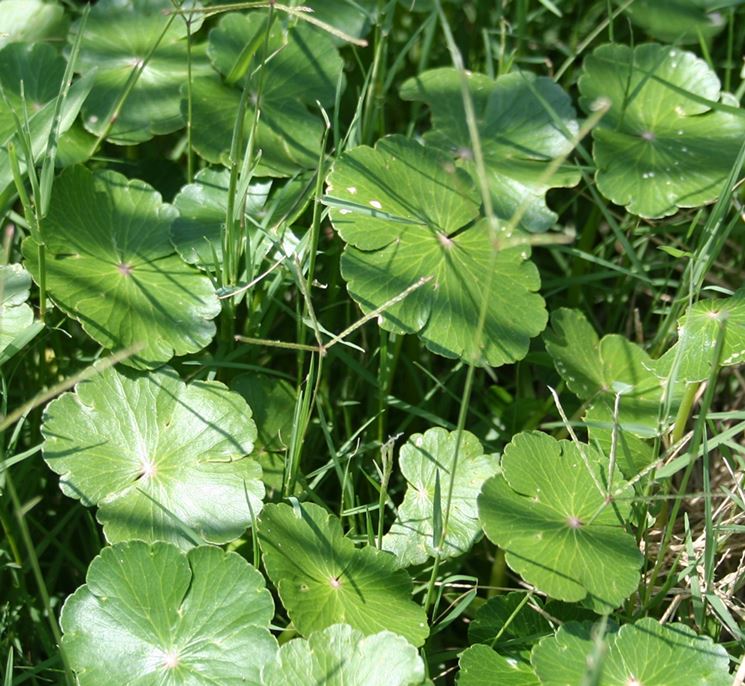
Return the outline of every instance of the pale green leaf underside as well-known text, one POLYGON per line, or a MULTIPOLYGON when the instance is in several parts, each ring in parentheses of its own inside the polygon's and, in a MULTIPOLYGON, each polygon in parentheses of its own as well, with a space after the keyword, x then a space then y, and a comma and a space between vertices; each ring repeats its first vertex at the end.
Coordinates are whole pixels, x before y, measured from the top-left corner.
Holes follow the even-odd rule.
POLYGON ((476 499, 485 480, 497 472, 498 465, 496 457, 484 455, 481 445, 473 434, 464 431, 459 445, 457 467, 453 474, 457 433, 434 427, 423 434, 414 434, 401 449, 399 455, 399 467, 408 484, 404 499, 397 511, 397 518, 383 539, 383 549, 392 552, 403 566, 422 564, 436 554, 439 542, 433 541, 433 528, 436 486, 438 474, 440 487, 439 510, 444 518, 451 479, 453 483, 447 529, 440 553, 441 560, 468 553, 480 531, 476 499))
POLYGON ((184 553, 171 544, 160 542, 149 545, 141 541, 130 541, 105 548, 89 567, 85 584, 66 600, 62 613, 63 647, 81 686, 100 686, 104 684, 136 684, 140 686, 213 686, 217 683, 227 686, 260 685, 260 668, 276 654, 277 644, 267 628, 273 615, 273 602, 260 573, 234 552, 226 553, 216 547, 199 547, 184 553))
POLYGON ((226 543, 240 536, 261 508, 264 491, 259 464, 247 457, 257 436, 250 409, 242 398, 217 382, 194 382, 187 387, 173 370, 166 367, 146 375, 130 372, 124 375, 111 368, 77 386, 75 393, 66 393, 46 407, 42 429, 44 458, 52 470, 61 475, 61 488, 68 496, 80 499, 86 505, 97 505, 107 539, 112 542, 133 539, 172 541, 185 548, 193 545, 193 537, 214 543, 226 543))
MULTIPOLYGON (((167 361, 173 356, 199 351, 209 344, 215 332, 214 318, 220 311, 220 304, 210 280, 181 260, 170 241, 170 227, 177 213, 173 207, 162 203, 160 195, 144 182, 133 180, 111 171, 94 174, 83 167, 71 167, 55 180, 49 214, 45 220, 47 253, 46 275, 49 294, 63 311, 80 321, 85 331, 107 349, 142 345, 141 350, 124 362, 140 368, 152 368, 167 361)), ((26 264, 37 282, 39 278, 38 246, 34 238, 27 238, 22 246, 26 264)))
POLYGON ((411 599, 412 585, 408 573, 398 568, 394 555, 367 546, 359 549, 343 535, 340 522, 317 505, 306 503, 297 509, 283 504, 266 506, 259 520, 259 539, 267 572, 276 586, 287 612, 300 633, 306 635, 337 623, 347 623, 367 635, 387 630, 400 634, 417 646, 423 643, 429 632, 425 610, 411 599))
POLYGON ((367 635, 346 624, 335 624, 323 630, 314 632, 307 639, 295 639, 283 645, 278 652, 275 659, 265 666, 262 675, 263 686, 377 686, 418 686, 424 682, 424 664, 416 649, 402 637, 388 631, 367 635))
MULTIPOLYGON (((129 93, 107 136, 109 141, 119 144, 138 144, 155 136, 170 133, 185 125, 180 110, 180 88, 188 77, 186 30, 183 19, 177 16, 170 24, 168 11, 174 9, 170 0, 100 0, 94 5, 86 24, 76 69, 84 73, 96 68, 95 84, 83 110, 83 121, 86 129, 97 136, 105 131, 111 114, 134 71, 140 67, 155 44, 160 40, 157 48, 129 93)), ((191 53, 191 77, 212 72, 202 50, 198 46, 191 53)), ((191 33, 199 30, 202 17, 197 13, 192 19, 191 33)), ((70 41, 75 41, 78 25, 71 30, 70 41)), ((185 2, 185 8, 194 2, 185 2)))
POLYGON ((611 108, 593 131, 594 144, 593 153, 597 166, 596 182, 600 191, 612 201, 643 217, 655 218, 674 214, 679 207, 694 207, 713 201, 719 196, 745 136, 745 117, 715 111, 690 97, 688 93, 713 101, 719 100, 720 84, 715 74, 701 58, 674 47, 647 43, 633 48, 618 43, 599 46, 585 61, 583 74, 579 81, 582 105, 588 111, 599 97, 610 99, 611 108))
MULTIPOLYGON (((644 618, 633 624, 624 625, 617 633, 605 634, 607 650, 604 654, 602 673, 597 686, 628 686, 633 683, 648 686, 668 686, 674 683, 689 686, 730 686, 732 679, 728 670, 729 658, 724 648, 713 643, 708 637, 698 636, 689 628, 681 624, 662 625, 652 618, 644 618)), ((589 625, 570 623, 563 626, 555 636, 544 639, 533 650, 531 660, 543 686, 563 686, 582 683, 586 674, 588 657, 596 651, 589 625)))
MULTIPOLYGON (((630 510, 628 501, 621 497, 611 506, 606 505, 607 460, 588 445, 581 446, 600 486, 596 485, 576 446, 566 441, 559 442, 544 434, 529 432, 517 435, 506 448, 502 462, 503 473, 486 481, 478 501, 480 521, 488 538, 505 551, 507 564, 527 581, 554 598, 571 602, 584 601, 598 613, 609 613, 634 591, 639 581, 639 569, 642 559, 633 537, 624 530, 624 520, 630 510)), ((615 475, 612 487, 613 494, 624 488, 624 482, 615 475)))
MULTIPOLYGON (((536 293, 541 281, 526 246, 506 247, 496 252, 485 221, 478 221, 479 197, 473 182, 465 172, 456 169, 446 154, 427 148, 397 135, 379 139, 374 149, 362 145, 339 157, 327 181, 332 224, 348 244, 340 265, 350 293, 366 312, 379 308, 425 278, 427 282, 384 311, 379 320, 383 328, 402 333, 418 333, 429 349, 439 354, 495 366, 521 359, 527 352, 529 341, 545 327, 546 315, 543 299, 536 293), (483 300, 487 297, 483 332, 479 338, 477 330, 483 300)), ((497 231, 498 239, 509 239, 503 231, 497 231)))
POLYGON ((512 658, 504 657, 485 645, 475 645, 470 647, 461 654, 459 661, 460 670, 457 682, 458 686, 520 686, 541 686, 531 667, 512 658))
MULTIPOLYGON (((566 168, 547 176, 547 166, 555 158, 567 155, 572 149, 572 139, 580 129, 570 98, 552 79, 535 76, 528 72, 512 72, 494 80, 483 74, 467 72, 466 79, 469 94, 472 98, 494 211, 502 221, 509 221, 518 210, 524 213, 518 225, 531 232, 544 231, 557 221, 557 215, 546 206, 545 195, 550 188, 573 186, 580 180, 577 170, 566 168)), ((423 101, 431 108, 433 129, 424 136, 427 141, 449 153, 475 177, 476 167, 473 161, 473 146, 463 103, 461 74, 453 68, 441 68, 428 71, 405 82, 400 90, 402 99, 423 101)))

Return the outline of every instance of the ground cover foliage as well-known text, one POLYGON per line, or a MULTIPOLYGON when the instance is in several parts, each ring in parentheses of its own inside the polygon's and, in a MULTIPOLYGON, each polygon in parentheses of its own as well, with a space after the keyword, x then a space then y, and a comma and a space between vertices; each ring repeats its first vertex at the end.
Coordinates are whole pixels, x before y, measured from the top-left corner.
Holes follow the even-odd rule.
POLYGON ((0 653, 3 684, 100 684, 591 685, 742 684, 745 677, 745 494, 743 490, 745 315, 742 170, 745 159, 745 8, 739 0, 322 0, 232 3, 203 0, 0 0, 0 433, 0 653))

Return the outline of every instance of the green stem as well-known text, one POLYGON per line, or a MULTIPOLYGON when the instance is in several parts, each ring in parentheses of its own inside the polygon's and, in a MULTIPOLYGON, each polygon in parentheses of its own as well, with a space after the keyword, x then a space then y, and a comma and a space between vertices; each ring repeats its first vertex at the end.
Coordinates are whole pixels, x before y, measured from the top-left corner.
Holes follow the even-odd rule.
POLYGON ((671 440, 673 445, 677 444, 683 437, 688 420, 691 414, 696 394, 699 388, 698 384, 687 384, 686 388, 677 413, 671 436, 671 440))

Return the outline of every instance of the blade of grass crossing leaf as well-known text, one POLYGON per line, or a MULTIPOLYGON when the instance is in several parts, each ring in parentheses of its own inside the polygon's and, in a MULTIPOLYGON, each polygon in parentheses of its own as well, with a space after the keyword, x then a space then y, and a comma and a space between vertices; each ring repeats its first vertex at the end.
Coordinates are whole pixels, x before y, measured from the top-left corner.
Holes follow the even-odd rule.
MULTIPOLYGON (((476 167, 476 174, 492 244, 496 246, 498 231, 489 186, 487 181, 486 170, 478 129, 474 107, 467 84, 463 60, 453 37, 452 32, 440 0, 435 0, 435 5, 453 64, 461 76, 461 91, 464 109, 476 167)), ((440 539, 435 547, 438 552, 435 557, 423 605, 425 612, 429 612, 441 560, 440 549, 443 545, 448 526, 460 446, 465 426, 477 361, 473 360, 468 365, 461 404, 459 408, 453 461, 448 482, 440 539)), ((488 273, 475 334, 478 349, 482 338, 486 319, 486 305, 491 293, 496 255, 496 249, 491 253, 488 273)))
POLYGON ((158 37, 146 54, 131 71, 122 91, 112 107, 106 118, 106 124, 97 138, 92 148, 91 155, 95 154, 103 142, 108 136, 116 121, 123 106, 146 67, 163 39, 170 29, 172 23, 178 15, 176 14, 171 14, 158 37))
MULTIPOLYGON (((726 320, 719 321, 719 331, 712 354, 712 368, 699 412, 690 446, 688 451, 692 456, 696 456, 700 448, 705 449, 704 440, 704 435, 706 428, 707 415, 712 405, 716 388, 716 381, 718 377, 726 327, 726 320)), ((662 568, 682 503, 682 499, 674 499, 660 546, 660 553, 648 581, 647 588, 652 589, 662 568)), ((678 488, 678 493, 686 493, 688 485, 695 463, 695 459, 691 459, 684 473, 678 488)))
POLYGON ((712 210, 705 224, 699 231, 699 241, 693 256, 686 265, 678 294, 658 328, 651 347, 655 354, 661 353, 673 327, 685 305, 692 304, 699 293, 707 274, 722 251, 731 232, 740 223, 740 218, 736 215, 727 223, 726 218, 745 163, 745 142, 743 142, 729 175, 723 185, 723 190, 712 210))
POLYGON ((55 105, 52 127, 50 133, 40 175, 40 192, 39 203, 41 220, 45 217, 48 211, 54 179, 55 165, 59 141, 63 105, 68 96, 74 73, 86 24, 91 6, 86 4, 82 12, 78 31, 69 56, 55 105))

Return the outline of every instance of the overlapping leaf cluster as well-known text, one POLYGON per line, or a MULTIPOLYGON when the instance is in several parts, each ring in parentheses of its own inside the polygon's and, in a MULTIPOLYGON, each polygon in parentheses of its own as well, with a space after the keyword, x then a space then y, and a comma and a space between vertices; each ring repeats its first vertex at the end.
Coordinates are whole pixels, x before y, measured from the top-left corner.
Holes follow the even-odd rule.
MULTIPOLYGON (((677 44, 601 45, 586 56, 577 82, 578 104, 594 122, 592 149, 578 149, 583 126, 569 94, 554 79, 514 68, 497 76, 445 67, 426 70, 402 82, 398 95, 430 115, 421 137, 385 134, 367 146, 358 121, 332 151, 328 129, 340 118, 351 58, 341 48, 376 24, 383 3, 314 1, 312 21, 294 6, 208 15, 218 8, 189 1, 101 0, 66 30, 65 11, 55 3, 0 1, 0 207, 26 211, 21 264, 0 265, 0 365, 10 360, 45 328, 28 303, 34 282, 75 335, 95 342, 97 362, 75 386, 44 406, 41 451, 65 495, 95 509, 106 543, 61 611, 62 649, 81 686, 107 682, 149 684, 426 684, 433 674, 424 657, 440 648, 438 635, 464 612, 472 613, 467 648, 460 653, 458 684, 580 684, 601 641, 607 650, 597 684, 664 684, 668 672, 690 685, 730 683, 726 649, 684 626, 647 617, 617 625, 615 611, 634 597, 646 568, 638 537, 646 517, 634 508, 691 387, 745 358, 745 292, 691 304, 679 320, 678 341, 655 359, 644 346, 616 333, 600 337, 582 311, 551 306, 531 246, 554 241, 562 206, 546 195, 580 184, 642 219, 658 219, 713 202, 721 195, 745 135, 745 120, 705 61, 678 46, 693 35, 666 22, 694 13, 699 38, 716 33, 716 6, 637 2, 629 17, 662 41, 677 36, 677 44), (335 468, 345 489, 348 476, 321 417, 332 459, 326 467, 298 476, 287 447, 302 441, 302 414, 313 402, 269 370, 228 375, 224 384, 210 371, 189 373, 191 360, 230 369, 235 319, 251 334, 266 334, 256 314, 282 283, 254 289, 277 268, 296 279, 299 321, 313 330, 319 346, 284 344, 296 351, 329 352, 302 280, 327 288, 313 277, 323 211, 341 244, 338 272, 354 303, 382 329, 381 358, 389 337, 415 334, 430 352, 478 369, 517 363, 543 346, 576 407, 587 441, 579 439, 568 419, 562 439, 536 429, 499 437, 502 454, 486 451, 494 436, 470 426, 467 412, 453 431, 438 426, 405 436, 395 463, 383 461, 375 506, 343 500, 337 517, 313 489, 335 468), (154 185, 113 168, 96 154, 182 134, 190 176, 168 203, 154 185), (448 615, 428 614, 474 546, 491 546, 526 592, 492 598, 474 612, 475 590, 448 615), (53 152, 61 168, 47 198, 30 172, 53 152), (281 642, 274 636, 275 604, 288 626, 281 642), (40 40, 67 35, 65 53, 40 40), (366 531, 344 524, 357 514, 368 519, 366 531), (402 489, 398 500, 386 492, 391 476, 402 489), (66 59, 78 75, 66 84, 66 59), (312 214, 310 232, 295 222, 312 214), (32 201, 19 175, 29 173, 32 201)), ((441 3, 401 1, 402 12, 435 12, 441 3)))

